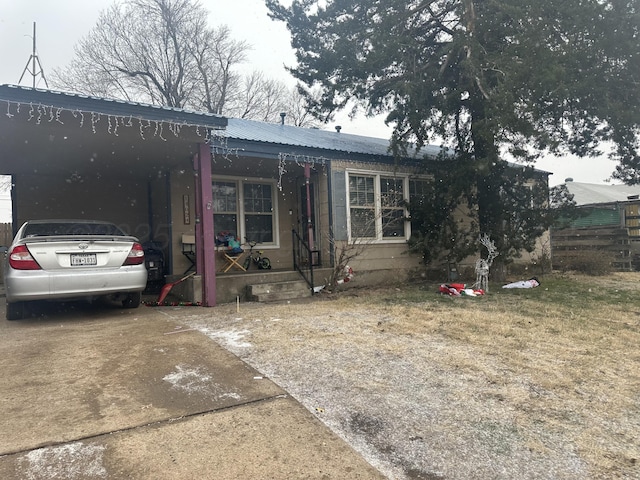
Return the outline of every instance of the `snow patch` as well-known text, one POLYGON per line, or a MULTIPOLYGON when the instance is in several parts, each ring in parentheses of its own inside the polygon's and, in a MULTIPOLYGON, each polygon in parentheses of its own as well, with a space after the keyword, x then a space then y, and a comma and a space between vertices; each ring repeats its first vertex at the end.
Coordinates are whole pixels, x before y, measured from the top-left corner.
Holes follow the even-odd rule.
POLYGON ((179 365, 175 367, 175 371, 163 377, 163 380, 171 384, 173 389, 184 391, 189 395, 194 394, 198 394, 212 397, 218 399, 225 399, 242 400, 242 395, 234 391, 225 391, 225 387, 215 382, 211 374, 208 373, 199 367, 191 367, 183 365, 179 365))
POLYGON ((43 448, 32 451, 20 458, 20 462, 24 478, 28 480, 46 480, 62 479, 67 480, 85 478, 107 478, 107 472, 103 465, 103 454, 106 447, 99 445, 86 445, 80 442, 60 446, 43 448))
POLYGON ((249 330, 227 330, 211 331, 205 328, 201 330, 204 334, 225 346, 231 349, 236 348, 248 348, 253 347, 251 343, 244 341, 245 336, 251 333, 249 330))
POLYGON ((211 376, 202 372, 200 368, 191 368, 180 365, 177 365, 175 371, 163 377, 163 380, 171 384, 173 388, 186 391, 189 394, 197 392, 205 392, 209 390, 209 384, 211 380, 211 376))

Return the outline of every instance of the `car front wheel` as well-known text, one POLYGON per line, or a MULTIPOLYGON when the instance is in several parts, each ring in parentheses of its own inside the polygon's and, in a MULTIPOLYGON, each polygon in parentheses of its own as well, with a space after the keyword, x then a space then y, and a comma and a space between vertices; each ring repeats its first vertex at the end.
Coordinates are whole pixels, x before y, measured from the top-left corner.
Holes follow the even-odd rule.
POLYGON ((126 296, 122 302, 122 306, 125 308, 136 308, 140 306, 141 300, 142 295, 141 292, 133 292, 135 293, 130 293, 126 295, 126 296))
POLYGON ((27 308, 26 302, 13 302, 6 304, 6 319, 11 321, 14 320, 18 320, 22 319, 26 316, 27 308))

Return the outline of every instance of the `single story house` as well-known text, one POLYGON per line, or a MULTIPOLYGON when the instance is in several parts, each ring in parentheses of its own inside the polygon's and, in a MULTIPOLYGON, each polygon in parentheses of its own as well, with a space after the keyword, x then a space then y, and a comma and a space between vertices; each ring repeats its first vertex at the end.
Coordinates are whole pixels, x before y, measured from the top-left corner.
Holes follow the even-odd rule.
MULTIPOLYGON (((206 306, 245 295, 246 286, 268 273, 301 271, 313 286, 325 281, 328 272, 309 280, 308 270, 332 267, 337 243, 365 239, 367 246, 351 267, 373 282, 419 266, 421 259, 406 254, 406 242, 412 232, 397 201, 408 200, 426 178, 418 173, 417 158, 397 162, 388 152, 389 141, 330 131, 226 118, 210 114, 10 85, 0 85, 0 174, 11 175, 14 230, 25 220, 36 218, 99 218, 119 224, 124 230, 163 251, 164 273, 174 279, 194 267, 202 284, 202 295, 194 294, 206 306), (271 259, 272 271, 245 272, 224 263, 219 239, 232 236, 241 241, 246 252, 250 240, 271 259), (383 205, 384 198, 393 200, 383 205)), ((435 156, 439 150, 429 146, 424 153, 435 156)))
POLYGON ((189 280, 191 299, 207 307, 249 296, 251 287, 263 285, 263 292, 280 288, 285 283, 304 278, 306 292, 325 283, 345 251, 357 244, 362 247, 348 263, 363 285, 405 279, 408 273, 421 268, 421 258, 406 251, 412 227, 401 204, 419 195, 430 178, 420 166, 423 156, 435 158, 440 149, 431 145, 399 161, 388 152, 389 140, 286 125, 286 118, 276 124, 228 118, 212 114, 0 84, 0 174, 11 175, 14 231, 26 220, 37 218, 95 218, 114 222, 163 255, 162 272, 172 280, 194 271, 198 274, 189 280), (270 261, 272 270, 243 269, 252 242, 270 261), (231 261, 226 247, 230 238, 241 241, 244 258, 231 261))

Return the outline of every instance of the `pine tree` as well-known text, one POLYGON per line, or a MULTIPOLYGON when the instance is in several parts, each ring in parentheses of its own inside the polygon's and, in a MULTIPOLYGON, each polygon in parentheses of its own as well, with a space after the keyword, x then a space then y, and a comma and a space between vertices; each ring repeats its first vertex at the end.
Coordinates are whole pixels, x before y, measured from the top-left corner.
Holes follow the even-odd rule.
POLYGON ((550 217, 543 214, 547 193, 530 188, 536 173, 529 165, 542 154, 570 152, 582 156, 600 156, 604 147, 613 145, 611 156, 619 163, 613 176, 628 183, 640 183, 640 0, 328 0, 295 0, 286 8, 277 0, 265 0, 273 18, 286 22, 299 63, 289 70, 310 91, 314 90, 313 107, 317 117, 328 119, 337 111, 357 104, 369 114, 387 113, 387 121, 394 126, 392 141, 394 152, 401 155, 410 143, 419 147, 438 140, 455 152, 458 164, 464 166, 464 174, 457 170, 466 184, 471 210, 477 208, 478 230, 491 235, 501 253, 528 247, 550 217), (517 169, 506 160, 524 163, 517 169))

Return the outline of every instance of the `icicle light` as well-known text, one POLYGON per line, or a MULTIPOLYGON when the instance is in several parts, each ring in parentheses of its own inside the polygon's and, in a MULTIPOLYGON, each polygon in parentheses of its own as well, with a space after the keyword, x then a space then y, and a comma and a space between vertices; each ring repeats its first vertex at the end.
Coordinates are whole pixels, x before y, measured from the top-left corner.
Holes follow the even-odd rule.
MULTIPOLYGON (((210 145, 212 138, 209 128, 203 125, 194 123, 151 120, 130 115, 123 116, 75 109, 68 109, 51 105, 37 104, 31 102, 26 104, 29 108, 27 122, 34 122, 37 126, 46 123, 55 123, 64 124, 61 118, 62 113, 66 111, 70 113, 77 122, 81 129, 85 123, 85 115, 91 118, 91 128, 93 133, 97 134, 97 127, 100 121, 104 121, 106 116, 107 128, 107 133, 119 137, 119 129, 126 127, 129 128, 134 127, 134 120, 138 123, 140 137, 144 140, 148 137, 155 137, 167 142, 166 131, 178 138, 183 127, 194 127, 197 136, 204 139, 210 145)), ((6 117, 13 119, 19 114, 23 103, 6 100, 2 100, 6 105, 6 117)))

